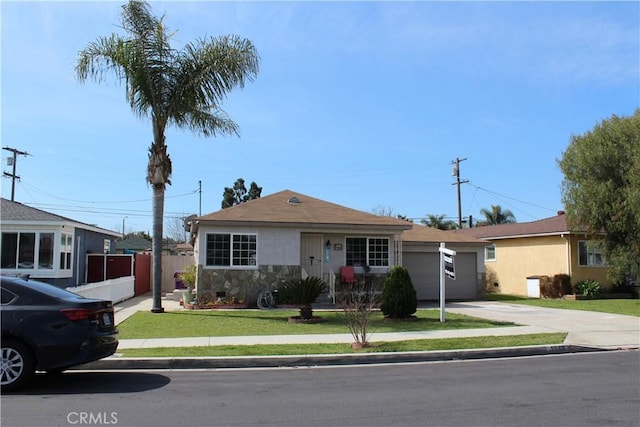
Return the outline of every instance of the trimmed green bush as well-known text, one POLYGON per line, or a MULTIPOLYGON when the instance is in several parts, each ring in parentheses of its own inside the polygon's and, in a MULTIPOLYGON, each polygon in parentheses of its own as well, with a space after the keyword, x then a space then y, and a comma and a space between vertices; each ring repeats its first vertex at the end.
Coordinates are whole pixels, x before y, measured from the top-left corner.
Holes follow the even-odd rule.
POLYGON ((381 310, 386 317, 397 319, 409 318, 417 311, 417 294, 413 285, 408 271, 405 267, 395 266, 391 270, 384 282, 383 288, 381 310))
POLYGON ((601 287, 598 281, 588 279, 584 280, 578 282, 575 286, 575 292, 577 295, 590 296, 595 296, 601 293, 601 287))

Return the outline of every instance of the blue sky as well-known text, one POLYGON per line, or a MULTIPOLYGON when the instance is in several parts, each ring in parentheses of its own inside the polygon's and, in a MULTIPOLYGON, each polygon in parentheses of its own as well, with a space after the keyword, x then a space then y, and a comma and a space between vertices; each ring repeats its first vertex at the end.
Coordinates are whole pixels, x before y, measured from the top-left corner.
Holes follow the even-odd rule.
MULTIPOLYGON (((165 14, 165 23, 176 32, 175 47, 203 36, 235 34, 252 39, 262 58, 257 80, 230 94, 222 108, 240 125, 240 137, 206 138, 170 128, 166 138, 173 164, 172 184, 166 191, 165 219, 219 210, 223 189, 240 177, 263 186, 263 196, 288 189, 367 212, 382 209, 417 219, 440 213, 457 220, 457 198, 451 163, 457 158, 467 158, 461 165, 463 216, 479 217, 480 209, 496 204, 512 211, 520 223, 552 216, 562 208, 560 185, 563 177, 556 163, 573 135, 583 134, 611 115, 630 116, 640 105, 640 3, 630 2, 150 2, 156 16, 165 14), (201 208, 197 182, 202 181, 201 208)), ((116 231, 144 231, 151 231, 151 190, 145 182, 148 147, 152 138, 149 121, 133 115, 125 99, 124 89, 112 77, 102 84, 77 82, 73 71, 78 52, 97 37, 122 32, 118 27, 122 2, 1 2, 2 144, 31 154, 17 159, 16 201, 116 231)), ((2 197, 11 198, 11 180, 2 178, 2 197)), ((3 171, 10 171, 4 159, 11 153, 2 150, 3 171)))

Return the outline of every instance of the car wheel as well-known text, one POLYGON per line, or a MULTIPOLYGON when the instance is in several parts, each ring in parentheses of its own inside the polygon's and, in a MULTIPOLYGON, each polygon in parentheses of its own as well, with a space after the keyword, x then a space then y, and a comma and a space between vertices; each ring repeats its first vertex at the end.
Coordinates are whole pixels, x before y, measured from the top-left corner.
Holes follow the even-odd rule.
POLYGON ((15 389, 26 383, 32 377, 35 372, 35 360, 32 352, 29 347, 19 341, 13 340, 3 340, 0 349, 0 386, 4 392, 15 389))

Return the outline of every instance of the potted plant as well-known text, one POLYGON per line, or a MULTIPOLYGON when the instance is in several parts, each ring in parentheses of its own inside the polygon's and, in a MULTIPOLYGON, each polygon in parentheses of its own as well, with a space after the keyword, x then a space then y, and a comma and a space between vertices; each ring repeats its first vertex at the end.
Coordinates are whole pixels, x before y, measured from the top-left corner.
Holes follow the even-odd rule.
POLYGON ((278 290, 278 300, 285 304, 292 304, 298 306, 299 312, 298 320, 310 323, 313 319, 322 320, 319 318, 313 318, 312 304, 326 288, 324 281, 318 277, 308 277, 304 279, 298 279, 286 281, 278 290))
POLYGON ((193 264, 186 267, 184 272, 180 272, 180 277, 188 290, 183 294, 183 304, 189 304, 193 302, 194 298, 193 291, 195 288, 197 277, 197 265, 193 264))

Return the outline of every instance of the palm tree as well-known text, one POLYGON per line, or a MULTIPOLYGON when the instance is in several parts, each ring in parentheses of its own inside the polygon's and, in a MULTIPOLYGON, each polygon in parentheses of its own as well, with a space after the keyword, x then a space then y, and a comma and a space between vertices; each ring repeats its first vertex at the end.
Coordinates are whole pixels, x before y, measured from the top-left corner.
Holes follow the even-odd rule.
POLYGON ((187 44, 180 50, 173 49, 170 44, 172 36, 162 20, 153 16, 147 2, 132 0, 122 6, 121 27, 128 33, 126 37, 115 34, 97 39, 80 52, 75 69, 79 80, 84 83, 89 77, 100 83, 106 74, 112 72, 118 80, 124 81, 126 88, 126 98, 135 114, 141 117, 150 117, 154 139, 149 148, 147 179, 153 190, 152 206, 153 218, 153 313, 164 312, 161 303, 161 257, 163 229, 164 195, 166 185, 170 183, 172 169, 165 139, 165 128, 170 125, 187 129, 206 137, 210 136, 238 134, 238 127, 219 106, 229 92, 236 87, 244 87, 245 81, 252 81, 257 75, 259 67, 259 55, 251 41, 232 35, 197 40, 187 44))
POLYGON ((456 228, 455 222, 450 220, 444 220, 445 216, 444 214, 440 215, 435 215, 429 214, 426 219, 422 219, 421 223, 429 227, 430 227, 442 230, 452 230, 456 228))
POLYGON ((485 216, 485 221, 481 221, 479 225, 493 225, 502 224, 513 223, 517 222, 515 217, 513 213, 509 210, 502 210, 501 205, 492 205, 490 210, 484 208, 480 210, 481 215, 485 216))

